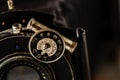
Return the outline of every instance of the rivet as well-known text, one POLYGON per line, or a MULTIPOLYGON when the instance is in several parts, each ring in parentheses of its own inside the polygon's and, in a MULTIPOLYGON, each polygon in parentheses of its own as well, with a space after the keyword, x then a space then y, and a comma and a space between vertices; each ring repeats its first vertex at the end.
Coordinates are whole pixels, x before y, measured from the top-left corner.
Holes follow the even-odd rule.
POLYGON ((5 24, 4 20, 2 23, 3 27, 5 24))
POLYGON ((26 21, 27 20, 23 19, 22 22, 25 23, 26 21))

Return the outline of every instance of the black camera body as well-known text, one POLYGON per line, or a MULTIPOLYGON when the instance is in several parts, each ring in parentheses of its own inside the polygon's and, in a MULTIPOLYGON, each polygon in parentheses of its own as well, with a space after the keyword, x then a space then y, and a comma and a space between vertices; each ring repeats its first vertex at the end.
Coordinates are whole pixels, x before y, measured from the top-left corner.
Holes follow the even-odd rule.
MULTIPOLYGON (((56 24, 53 23, 54 16, 44 13, 32 11, 12 11, 14 12, 9 12, 1 13, 0 20, 1 24, 0 33, 0 80, 20 80, 18 79, 27 80, 76 80, 90 80, 90 75, 88 58, 86 42, 85 35, 85 30, 79 28, 75 30, 62 27, 60 25, 56 24), (28 29, 27 25, 29 21, 33 17, 36 21, 40 22, 46 26, 47 26, 47 29, 45 28, 40 31, 41 28, 35 28, 38 29, 38 33, 33 30, 28 29), (69 47, 69 39, 72 41, 77 43, 77 44, 71 54, 71 51, 69 48, 67 49, 68 46, 69 47), (22 25, 22 29, 17 32, 12 28, 13 24, 16 24, 13 26, 19 26, 18 23, 22 25), (36 55, 40 52, 35 50, 37 44, 37 50, 39 48, 45 50, 41 52, 40 51, 41 55, 36 55), (54 39, 52 37, 55 35, 59 35, 56 37, 60 37, 60 39, 56 40, 52 40, 54 39), (41 37, 43 33, 43 35, 45 34, 50 36, 49 38, 45 36, 41 37), (63 43, 62 42, 61 42, 55 43, 60 40, 62 41, 61 38, 63 38, 63 43), (49 46, 53 46, 54 49, 51 51, 52 47, 51 49, 49 46), (41 39, 41 41, 33 41, 37 39, 41 39), (49 44, 47 44, 43 41, 48 41, 49 44), (60 45, 63 45, 64 42, 64 44, 65 48, 60 45), (62 48, 58 50, 59 47, 63 47, 62 48), (32 42, 36 42, 34 43, 32 45, 32 42), (45 43, 44 47, 42 45, 45 43), (48 47, 49 49, 47 52, 48 47)), ((71 44, 70 48, 72 48, 71 44)), ((37 25, 33 26, 36 27, 36 26, 37 25)), ((14 28, 17 29, 19 28, 14 28)))

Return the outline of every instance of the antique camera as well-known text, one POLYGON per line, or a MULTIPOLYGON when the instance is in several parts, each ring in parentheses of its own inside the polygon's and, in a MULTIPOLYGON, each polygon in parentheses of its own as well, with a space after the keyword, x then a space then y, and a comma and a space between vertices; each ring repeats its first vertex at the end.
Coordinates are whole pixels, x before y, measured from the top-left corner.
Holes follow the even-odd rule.
MULTIPOLYGON (((1 22, 0 29, 0 80, 90 80, 90 74, 88 57, 87 50, 85 34, 85 30, 79 28, 75 30, 70 29, 61 27, 62 26, 53 23, 53 20, 54 16, 45 13, 26 10, 21 10, 23 11, 11 11, 5 12, 0 14, 0 24, 1 22)), ((10 10, 14 9, 13 8, 12 9, 10 5, 10 10)))

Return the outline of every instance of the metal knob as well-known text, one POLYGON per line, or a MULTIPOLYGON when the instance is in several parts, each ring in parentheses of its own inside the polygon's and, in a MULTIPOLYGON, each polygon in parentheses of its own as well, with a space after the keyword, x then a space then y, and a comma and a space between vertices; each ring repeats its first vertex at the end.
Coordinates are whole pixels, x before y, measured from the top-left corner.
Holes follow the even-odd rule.
POLYGON ((20 23, 16 23, 12 25, 12 29, 14 34, 19 34, 21 32, 22 26, 20 23))

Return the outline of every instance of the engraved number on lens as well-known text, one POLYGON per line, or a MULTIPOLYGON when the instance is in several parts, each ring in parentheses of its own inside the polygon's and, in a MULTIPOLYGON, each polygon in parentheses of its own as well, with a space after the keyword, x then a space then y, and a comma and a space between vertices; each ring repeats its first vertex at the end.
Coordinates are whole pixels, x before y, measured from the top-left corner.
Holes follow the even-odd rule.
POLYGON ((53 30, 43 30, 41 31, 40 31, 34 34, 31 38, 29 42, 29 50, 31 54, 33 57, 34 58, 41 62, 48 63, 54 62, 58 60, 63 54, 65 49, 65 44, 60 34, 57 32, 53 30))

